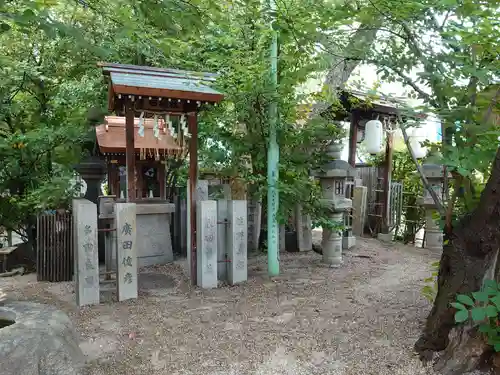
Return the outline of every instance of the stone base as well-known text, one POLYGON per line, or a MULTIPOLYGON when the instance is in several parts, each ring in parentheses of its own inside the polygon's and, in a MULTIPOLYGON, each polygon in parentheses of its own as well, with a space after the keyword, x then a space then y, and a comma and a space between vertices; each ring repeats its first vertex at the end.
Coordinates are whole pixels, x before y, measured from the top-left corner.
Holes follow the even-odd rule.
POLYGON ((13 324, 4 327, 0 326, 0 359, 2 375, 18 375, 22 374, 39 375, 75 375, 79 374, 84 362, 84 358, 78 342, 78 336, 70 320, 67 315, 51 306, 33 303, 4 301, 0 305, 0 321, 13 321, 13 324))
POLYGON ((425 244, 424 248, 435 251, 442 251, 443 249, 443 233, 439 231, 431 230, 427 230, 425 234, 425 244))
POLYGON ((355 236, 346 236, 348 237, 343 237, 342 242, 342 247, 345 251, 346 250, 350 249, 355 246, 356 242, 356 240, 355 236))
POLYGON ((393 234, 391 233, 379 233, 377 237, 380 241, 387 242, 392 242, 393 238, 393 234))

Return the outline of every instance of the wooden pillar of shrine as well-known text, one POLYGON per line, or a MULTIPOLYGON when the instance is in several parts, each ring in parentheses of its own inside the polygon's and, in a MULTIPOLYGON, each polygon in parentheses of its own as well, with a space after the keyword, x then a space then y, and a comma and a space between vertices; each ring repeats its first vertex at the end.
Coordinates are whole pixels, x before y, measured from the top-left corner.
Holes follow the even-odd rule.
POLYGON ((134 202, 136 199, 136 185, 135 166, 136 162, 135 157, 135 143, 134 120, 135 115, 133 99, 128 98, 125 105, 126 107, 125 112, 126 124, 125 122, 126 154, 126 160, 127 182, 127 202, 134 202))

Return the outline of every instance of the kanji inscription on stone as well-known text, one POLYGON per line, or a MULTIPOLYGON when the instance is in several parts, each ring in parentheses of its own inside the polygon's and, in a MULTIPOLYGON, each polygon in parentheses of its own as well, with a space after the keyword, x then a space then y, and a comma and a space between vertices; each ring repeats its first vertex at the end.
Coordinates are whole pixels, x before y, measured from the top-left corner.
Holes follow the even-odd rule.
POLYGON ((93 203, 84 199, 73 199, 74 233, 75 263, 76 301, 78 306, 81 306, 99 303, 99 274, 98 263, 97 240, 97 206, 93 203))
POLYGON ((229 227, 227 233, 227 243, 230 263, 228 265, 228 279, 231 284, 239 283, 247 280, 247 248, 248 244, 247 205, 247 201, 241 200, 228 201, 228 213, 229 227))
POLYGON ((212 200, 206 200, 197 202, 197 281, 199 286, 203 288, 213 288, 217 287, 217 253, 216 249, 217 243, 217 202, 212 200))
POLYGON ((116 203, 116 217, 117 257, 117 273, 118 301, 129 299, 137 298, 137 262, 136 233, 137 229, 136 224, 136 207, 135 203, 116 203))

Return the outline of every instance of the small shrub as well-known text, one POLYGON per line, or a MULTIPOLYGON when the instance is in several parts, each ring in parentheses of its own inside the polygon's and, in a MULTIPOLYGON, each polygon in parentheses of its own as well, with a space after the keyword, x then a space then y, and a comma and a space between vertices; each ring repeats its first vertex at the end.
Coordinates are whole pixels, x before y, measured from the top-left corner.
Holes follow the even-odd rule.
POLYGON ((496 352, 500 352, 500 323, 499 319, 500 305, 500 293, 499 284, 493 280, 486 280, 481 290, 472 293, 472 297, 468 295, 462 294, 457 295, 456 301, 450 305, 457 310, 454 317, 456 323, 461 323, 472 320, 473 323, 478 324, 479 331, 486 336, 488 344, 492 346, 496 352))

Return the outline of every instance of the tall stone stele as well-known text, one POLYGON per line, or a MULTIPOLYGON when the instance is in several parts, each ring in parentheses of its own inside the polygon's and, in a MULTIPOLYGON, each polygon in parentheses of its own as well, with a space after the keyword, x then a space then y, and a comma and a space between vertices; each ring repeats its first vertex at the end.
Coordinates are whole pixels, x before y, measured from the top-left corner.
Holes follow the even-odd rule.
MULTIPOLYGON (((437 211, 436 205, 431 195, 428 190, 424 188, 424 196, 418 198, 417 203, 425 209, 425 248, 432 250, 443 251, 443 234, 436 223, 433 216, 437 211)), ((442 199, 443 193, 444 176, 445 171, 443 165, 428 163, 424 163, 422 166, 422 170, 430 185, 439 199, 442 199)))
MULTIPOLYGON (((345 189, 347 177, 354 177, 356 170, 345 161, 340 159, 341 155, 342 147, 340 143, 330 144, 327 150, 330 161, 321 167, 321 169, 314 172, 315 177, 320 180, 322 191, 322 202, 328 209, 331 221, 338 222, 341 226, 344 222, 344 216, 347 210, 352 209, 352 200, 345 197, 345 189)), ((333 266, 340 266, 342 263, 342 230, 331 230, 323 228, 322 248, 323 258, 323 262, 333 266)))

